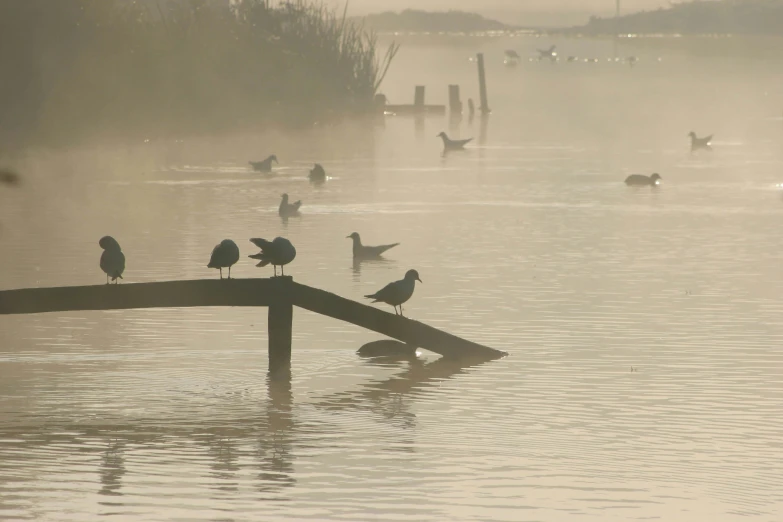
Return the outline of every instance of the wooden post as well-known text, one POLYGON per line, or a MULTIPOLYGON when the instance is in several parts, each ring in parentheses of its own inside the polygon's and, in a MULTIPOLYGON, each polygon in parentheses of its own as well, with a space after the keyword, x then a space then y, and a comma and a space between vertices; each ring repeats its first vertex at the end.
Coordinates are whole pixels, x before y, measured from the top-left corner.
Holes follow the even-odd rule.
POLYGON ((425 86, 415 86, 414 104, 416 112, 424 112, 425 98, 425 86))
POLYGON ((268 313, 268 346, 269 372, 275 372, 283 368, 290 367, 292 342, 292 332, 293 306, 291 296, 292 277, 288 276, 273 278, 275 299, 269 306, 268 313))
POLYGON ((462 114, 462 103, 460 99, 460 89, 459 85, 448 85, 449 101, 449 110, 452 115, 462 114))
POLYGON ((480 107, 479 109, 482 113, 487 114, 491 112, 488 105, 487 96, 485 72, 484 59, 483 53, 478 53, 477 57, 479 81, 480 97, 480 107))

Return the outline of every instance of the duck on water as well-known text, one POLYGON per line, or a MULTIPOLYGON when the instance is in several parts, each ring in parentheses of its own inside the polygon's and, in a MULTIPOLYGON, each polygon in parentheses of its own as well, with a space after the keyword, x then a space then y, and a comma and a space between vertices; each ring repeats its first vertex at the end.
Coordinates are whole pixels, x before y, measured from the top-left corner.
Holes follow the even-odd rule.
POLYGON ((301 206, 301 200, 297 200, 297 201, 293 203, 289 203, 289 196, 286 192, 281 195, 282 198, 279 207, 279 217, 285 218, 299 215, 299 209, 301 206))
POLYGON ((448 151, 463 150, 466 144, 473 140, 473 138, 462 139, 458 140, 450 139, 445 132, 441 132, 436 136, 441 138, 443 142, 444 147, 444 151, 448 151))
POLYGON ((649 176, 639 174, 635 174, 628 176, 625 180, 626 185, 633 186, 658 186, 660 183, 661 177, 658 173, 654 173, 649 176))
POLYGON ((417 271, 413 269, 407 271, 403 279, 390 283, 380 290, 373 294, 365 295, 366 298, 373 299, 373 303, 378 302, 383 302, 393 306, 395 310, 395 314, 397 314, 397 307, 400 307, 399 315, 403 315, 402 304, 406 302, 411 298, 414 291, 416 281, 422 282, 417 271))
POLYGON ((264 160, 255 162, 251 161, 249 163, 254 171, 268 173, 272 171, 272 162, 278 163, 276 155, 270 155, 264 160))
POLYGON ((345 238, 353 239, 353 255, 354 259, 375 259, 380 258, 383 253, 392 248, 399 245, 399 243, 388 244, 375 246, 363 245, 360 236, 357 232, 354 232, 345 238))

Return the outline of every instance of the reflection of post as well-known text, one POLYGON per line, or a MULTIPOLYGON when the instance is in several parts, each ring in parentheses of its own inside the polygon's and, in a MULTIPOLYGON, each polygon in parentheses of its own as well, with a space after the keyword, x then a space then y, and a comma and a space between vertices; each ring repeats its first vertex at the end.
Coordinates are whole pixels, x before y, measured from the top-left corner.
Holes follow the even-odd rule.
POLYGON ((489 117, 489 113, 481 113, 480 124, 479 136, 478 141, 480 145, 485 145, 487 138, 487 130, 489 117))
POLYGON ((291 276, 285 277, 272 278, 277 287, 275 291, 276 299, 268 308, 268 344, 269 368, 272 372, 279 367, 290 367, 291 355, 293 308, 290 298, 290 284, 292 280, 291 276))
POLYGON ((484 57, 483 53, 478 53, 477 58, 479 79, 480 99, 480 105, 479 110, 484 114, 491 112, 488 105, 486 83, 484 60, 484 57))
POLYGON ((259 475, 259 490, 266 492, 270 492, 282 487, 293 486, 296 481, 293 476, 294 470, 291 453, 293 421, 292 414, 292 395, 290 367, 286 368, 279 367, 274 371, 269 372, 267 378, 269 402, 267 408, 267 423, 266 430, 268 438, 261 441, 259 456, 261 460, 261 469, 259 475))
POLYGON ((113 442, 107 449, 103 455, 100 472, 102 487, 98 493, 102 495, 116 496, 123 495, 120 491, 122 484, 121 480, 126 471, 124 463, 124 443, 120 442, 113 442))
POLYGON ((414 103, 415 109, 413 110, 417 113, 424 112, 425 96, 425 86, 415 86, 414 103))

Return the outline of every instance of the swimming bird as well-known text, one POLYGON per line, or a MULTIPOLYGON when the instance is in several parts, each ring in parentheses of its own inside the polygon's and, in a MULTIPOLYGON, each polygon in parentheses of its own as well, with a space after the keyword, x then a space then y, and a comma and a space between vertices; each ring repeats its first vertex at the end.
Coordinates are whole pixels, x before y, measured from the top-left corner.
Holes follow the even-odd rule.
POLYGON ((538 60, 540 61, 543 59, 549 59, 554 62, 557 58, 557 54, 555 51, 556 47, 557 46, 553 45, 549 47, 551 48, 545 50, 541 49, 536 49, 539 54, 538 60))
POLYGON ((322 183, 326 181, 326 174, 324 169, 321 164, 316 163, 313 168, 309 171, 309 175, 308 177, 311 182, 316 183, 322 183))
POLYGON ((276 155, 271 155, 264 160, 256 162, 250 161, 249 163, 253 169, 258 172, 272 172, 272 162, 278 163, 276 155))
POLYGON ((356 231, 345 237, 353 239, 353 258, 366 259, 378 258, 386 251, 394 247, 399 245, 399 243, 375 246, 367 246, 362 244, 360 236, 356 231))
POLYGON ((99 241, 99 245, 104 251, 101 256, 100 261, 100 268, 106 273, 107 279, 107 284, 109 284, 109 278, 117 284, 119 279, 123 279, 122 275, 125 269, 125 257, 118 242, 112 236, 104 236, 99 241))
POLYGON ((20 177, 14 172, 9 169, 0 168, 0 183, 11 185, 17 185, 20 181, 20 177))
POLYGON ((283 266, 293 261, 296 256, 296 250, 289 240, 281 237, 277 237, 271 242, 261 238, 251 238, 250 241, 260 248, 261 252, 247 257, 260 260, 256 266, 263 267, 269 264, 273 264, 275 277, 277 275, 276 271, 277 265, 281 267, 282 276, 284 272, 283 266))
POLYGON ((212 252, 210 260, 207 266, 209 268, 218 268, 220 271, 220 277, 222 280, 222 268, 228 268, 228 279, 230 279, 231 266, 239 260, 240 252, 238 247, 235 242, 230 239, 223 239, 221 243, 215 246, 212 252))
POLYGON ((301 205, 301 199, 293 203, 289 203, 289 197, 287 193, 283 193, 281 196, 282 198, 281 202, 279 206, 279 213, 280 217, 286 218, 291 216, 295 216, 299 214, 299 209, 301 205))
POLYGON ((710 135, 702 138, 698 138, 695 132, 691 131, 688 135, 691 139, 691 152, 693 152, 701 149, 708 150, 712 151, 711 142, 714 135, 710 135))
POLYGON ((661 177, 658 173, 654 173, 650 176, 647 176, 639 174, 634 174, 629 176, 625 179, 625 183, 630 186, 657 186, 661 177))
POLYGON ((374 294, 366 295, 365 298, 374 299, 373 303, 378 302, 383 302, 393 306, 395 310, 395 314, 397 314, 397 306, 400 307, 399 315, 403 315, 402 304, 408 301, 412 296, 415 286, 416 281, 422 282, 417 271, 412 269, 407 271, 403 279, 390 283, 374 294))
POLYGON ((445 151, 454 150, 462 150, 467 143, 473 140, 473 138, 464 139, 460 140, 453 140, 449 138, 445 132, 441 132, 436 136, 442 138, 443 143, 445 151))

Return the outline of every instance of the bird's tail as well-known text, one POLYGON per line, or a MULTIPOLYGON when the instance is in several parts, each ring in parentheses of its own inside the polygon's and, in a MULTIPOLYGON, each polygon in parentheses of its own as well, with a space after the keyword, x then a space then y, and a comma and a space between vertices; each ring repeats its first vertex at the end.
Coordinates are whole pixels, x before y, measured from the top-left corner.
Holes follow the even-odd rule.
POLYGON ((262 267, 267 266, 270 262, 265 257, 263 253, 258 253, 260 254, 255 254, 247 256, 250 258, 255 259, 257 259, 261 261, 255 266, 262 267))
POLYGON ((395 243, 393 244, 383 245, 379 247, 379 253, 383 253, 392 248, 399 245, 401 243, 395 243))
POLYGON ((269 261, 263 260, 256 264, 256 267, 264 267, 268 265, 269 263, 269 261))
POLYGON ((363 297, 371 299, 376 299, 376 294, 369 294, 371 295, 366 295, 363 297))

